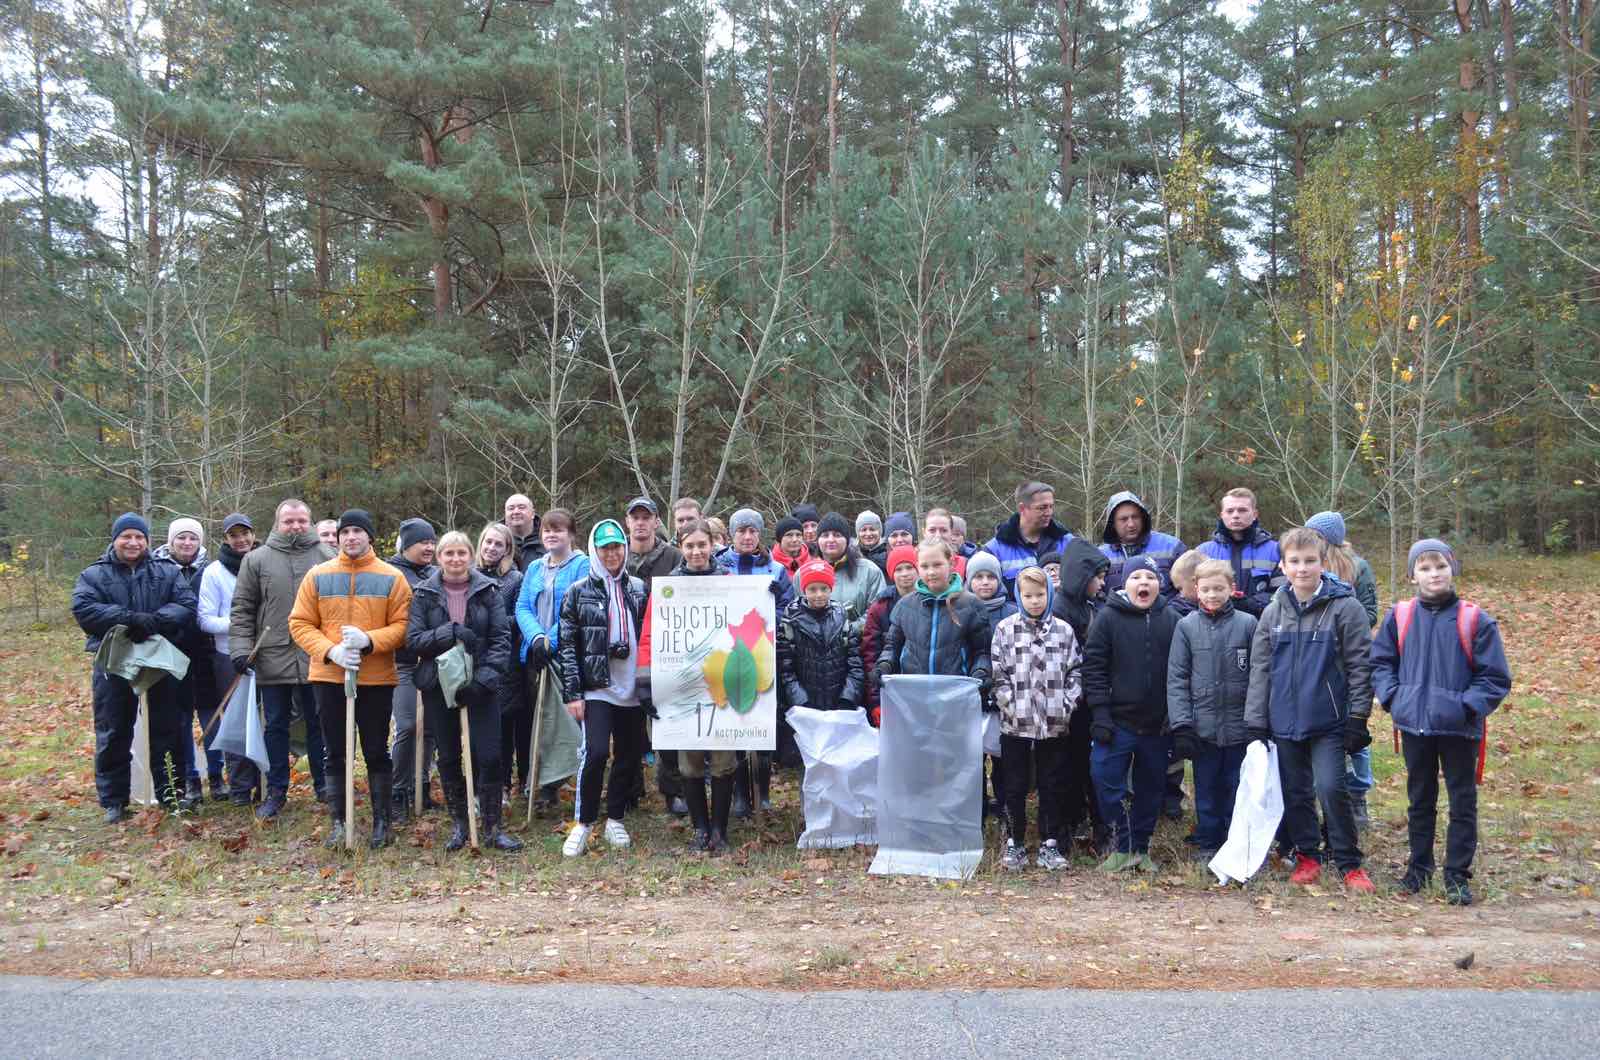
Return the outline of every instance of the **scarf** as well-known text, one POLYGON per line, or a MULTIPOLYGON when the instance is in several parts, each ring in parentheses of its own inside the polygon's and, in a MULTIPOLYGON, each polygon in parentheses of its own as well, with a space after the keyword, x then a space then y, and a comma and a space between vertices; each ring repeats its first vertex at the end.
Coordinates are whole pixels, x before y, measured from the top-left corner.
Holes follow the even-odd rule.
POLYGON ((228 544, 224 543, 219 547, 218 559, 230 573, 237 577, 244 554, 237 552, 228 544))

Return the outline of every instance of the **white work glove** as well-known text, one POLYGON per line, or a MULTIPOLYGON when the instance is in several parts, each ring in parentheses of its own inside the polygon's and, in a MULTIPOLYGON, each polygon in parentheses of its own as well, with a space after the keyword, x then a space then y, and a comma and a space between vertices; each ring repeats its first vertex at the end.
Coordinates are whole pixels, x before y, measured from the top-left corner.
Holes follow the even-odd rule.
POLYGON ((371 637, 364 631, 355 626, 345 625, 342 629, 342 643, 344 647, 354 650, 359 653, 371 645, 371 637))
POLYGON ((340 644, 330 649, 327 655, 328 661, 349 671, 358 671, 361 664, 361 654, 359 650, 340 644))

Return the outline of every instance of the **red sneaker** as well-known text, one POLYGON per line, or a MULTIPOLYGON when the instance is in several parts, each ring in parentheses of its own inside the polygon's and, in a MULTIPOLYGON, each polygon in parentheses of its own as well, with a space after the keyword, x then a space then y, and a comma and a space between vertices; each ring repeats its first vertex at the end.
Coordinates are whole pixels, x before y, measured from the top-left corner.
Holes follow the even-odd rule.
POLYGON ((1303 854, 1296 853, 1296 865, 1289 878, 1290 883, 1298 885, 1314 885, 1319 881, 1322 869, 1320 862, 1303 854))
POLYGON ((1376 890, 1374 883, 1364 868, 1357 868, 1345 874, 1343 878, 1344 884, 1347 890, 1360 894, 1374 894, 1376 890))

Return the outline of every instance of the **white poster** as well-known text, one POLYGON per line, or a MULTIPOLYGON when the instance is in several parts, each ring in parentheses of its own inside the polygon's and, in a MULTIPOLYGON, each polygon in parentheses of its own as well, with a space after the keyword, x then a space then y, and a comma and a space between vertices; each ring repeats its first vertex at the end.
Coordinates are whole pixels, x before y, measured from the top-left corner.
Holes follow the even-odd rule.
POLYGON ((653 582, 650 609, 651 694, 659 716, 652 726, 652 744, 658 749, 697 750, 773 750, 776 746, 776 666, 774 602, 768 576, 657 577, 653 582))

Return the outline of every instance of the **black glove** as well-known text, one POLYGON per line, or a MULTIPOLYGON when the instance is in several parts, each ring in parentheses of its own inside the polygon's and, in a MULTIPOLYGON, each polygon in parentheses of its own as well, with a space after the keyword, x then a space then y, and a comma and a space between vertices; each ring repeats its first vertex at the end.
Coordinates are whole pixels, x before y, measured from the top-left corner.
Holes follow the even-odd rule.
POLYGON ((886 662, 879 662, 873 671, 874 686, 881 685, 883 678, 890 675, 893 675, 894 671, 890 663, 886 662))
POLYGON ((982 669, 975 669, 969 676, 980 681, 980 692, 987 692, 991 687, 992 679, 990 671, 982 669))
POLYGON ((1247 742, 1254 742, 1259 741, 1265 743, 1270 743, 1272 739, 1272 734, 1269 728, 1261 728, 1251 727, 1246 730, 1247 742))
POLYGON ((132 613, 127 618, 125 622, 128 638, 135 643, 142 643, 156 632, 156 619, 154 615, 149 613, 132 613))
POLYGON ((491 690, 479 681, 474 680, 457 690, 455 699, 458 706, 477 707, 489 702, 491 695, 491 690))
POLYGON ((659 719, 659 714, 651 698, 643 698, 641 701, 641 706, 647 718, 654 720, 659 719))
POLYGON ((1091 737, 1095 744, 1108 745, 1113 742, 1115 734, 1115 727, 1108 711, 1095 710, 1091 726, 1091 737))
POLYGON ((538 636, 529 644, 527 656, 527 666, 536 673, 550 662, 549 644, 546 636, 538 636))
POLYGON ((1185 759, 1194 759, 1201 752, 1203 745, 1192 729, 1182 728, 1174 730, 1172 734, 1174 745, 1173 757, 1180 760, 1185 759))
POLYGON ((1348 754, 1353 754, 1369 746, 1372 742, 1372 738, 1368 728, 1368 720, 1364 717, 1351 716, 1346 720, 1344 743, 1345 749, 1348 754))
POLYGON ((469 654, 475 655, 478 650, 479 638, 471 629, 459 623, 454 623, 453 630, 456 642, 463 645, 469 654))
POLYGON ((245 655, 235 655, 230 658, 230 662, 235 672, 242 675, 249 672, 252 668, 252 663, 250 657, 245 655))

